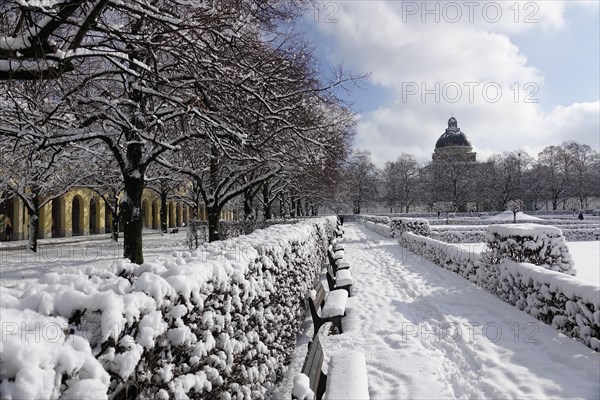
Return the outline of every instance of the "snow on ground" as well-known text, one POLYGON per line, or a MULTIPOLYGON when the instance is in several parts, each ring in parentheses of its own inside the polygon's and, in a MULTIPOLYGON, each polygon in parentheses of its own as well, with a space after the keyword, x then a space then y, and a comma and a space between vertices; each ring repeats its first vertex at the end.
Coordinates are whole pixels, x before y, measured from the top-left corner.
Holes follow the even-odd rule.
MULTIPOLYGON (((498 221, 513 221, 514 217, 513 212, 509 210, 507 210, 495 216, 487 218, 487 220, 498 221)), ((516 215, 516 219, 519 221, 538 220, 542 220, 543 218, 532 216, 519 211, 516 215)))
MULTIPOLYGON (((350 262, 354 280, 353 295, 348 302, 347 316, 343 320, 344 334, 323 337, 323 345, 327 361, 332 353, 346 349, 358 350, 366 354, 370 394, 372 399, 510 398, 529 399, 564 398, 581 398, 596 399, 600 397, 600 355, 587 347, 517 309, 453 273, 419 258, 398 245, 397 240, 385 239, 357 224, 347 224, 342 242, 345 247, 345 259, 350 262)), ((313 335, 310 326, 299 339, 299 345, 284 384, 289 389, 290 378, 299 371, 306 351, 307 335, 313 335)), ((284 387, 279 395, 289 398, 284 387)))
POLYGON ((600 241, 590 241, 586 242, 567 242, 577 273, 576 277, 588 283, 593 283, 600 286, 600 241))
MULTIPOLYGON (((105 235, 100 239, 94 236, 88 237, 86 241, 84 237, 49 239, 42 240, 37 253, 20 248, 26 243, 15 242, 1 243, 5 250, 0 251, 0 285, 4 287, 11 287, 37 280, 42 275, 48 272, 56 272, 91 267, 108 268, 116 261, 122 259, 123 249, 122 237, 118 243, 111 242, 109 235, 105 235)), ((162 235, 154 233, 143 236, 145 262, 158 258, 161 254, 171 254, 173 250, 187 250, 183 243, 185 239, 186 233, 162 235)))
MULTIPOLYGON (((571 339, 450 272, 418 258, 400 247, 395 240, 385 239, 359 225, 348 224, 342 242, 346 249, 344 258, 350 262, 355 283, 352 296, 348 301, 348 315, 344 319, 344 334, 322 338, 327 360, 334 351, 346 349, 360 350, 366 355, 371 399, 424 398, 600 398, 600 356, 582 344, 571 339)), ((38 279, 43 273, 92 266, 108 266, 122 255, 122 241, 115 246, 107 239, 75 243, 43 244, 38 255, 22 250, 0 251, 0 285, 7 286, 38 279)), ((289 398, 294 376, 301 368, 312 332, 309 312, 288 372, 274 398, 289 398)), ((165 236, 149 235, 144 237, 145 256, 148 261, 177 249, 184 250, 183 233, 165 236)), ((592 264, 600 260, 598 242, 576 242, 569 245, 582 279, 582 263, 592 264)), ((465 244, 477 251, 481 244, 465 244)))

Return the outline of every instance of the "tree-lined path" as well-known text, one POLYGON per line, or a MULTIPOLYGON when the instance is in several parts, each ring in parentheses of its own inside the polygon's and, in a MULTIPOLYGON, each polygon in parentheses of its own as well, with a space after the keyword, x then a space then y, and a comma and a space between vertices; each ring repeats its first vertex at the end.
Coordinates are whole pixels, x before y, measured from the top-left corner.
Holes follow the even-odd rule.
POLYGON ((399 246, 396 240, 386 239, 358 224, 347 224, 342 242, 345 248, 345 259, 350 262, 354 280, 353 297, 349 299, 348 315, 344 318, 344 334, 328 336, 324 341, 326 356, 339 349, 356 349, 366 355, 371 398, 386 399, 411 398, 598 398, 600 394, 600 355, 587 347, 528 315, 453 273, 423 260, 399 246))

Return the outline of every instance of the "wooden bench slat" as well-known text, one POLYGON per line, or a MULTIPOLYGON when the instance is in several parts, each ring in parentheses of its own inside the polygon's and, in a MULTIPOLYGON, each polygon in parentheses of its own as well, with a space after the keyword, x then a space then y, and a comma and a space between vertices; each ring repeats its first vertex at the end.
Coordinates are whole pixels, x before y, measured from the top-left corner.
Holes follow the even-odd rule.
POLYGON ((369 399, 367 373, 365 356, 361 353, 353 350, 348 350, 336 353, 331 356, 328 367, 328 376, 322 372, 324 360, 324 354, 323 349, 318 337, 309 344, 308 352, 302 370, 302 374, 306 375, 309 379, 309 386, 315 395, 315 400, 321 400, 324 398, 334 400, 345 399, 369 399))
POLYGON ((316 290, 316 294, 313 299, 310 295, 308 300, 314 327, 313 332, 313 338, 316 337, 321 326, 327 322, 332 322, 337 328, 340 333, 343 333, 341 318, 346 314, 335 315, 324 317, 326 316, 319 315, 319 309, 322 309, 323 305, 326 300, 327 295, 323 286, 321 282, 318 282, 316 290))

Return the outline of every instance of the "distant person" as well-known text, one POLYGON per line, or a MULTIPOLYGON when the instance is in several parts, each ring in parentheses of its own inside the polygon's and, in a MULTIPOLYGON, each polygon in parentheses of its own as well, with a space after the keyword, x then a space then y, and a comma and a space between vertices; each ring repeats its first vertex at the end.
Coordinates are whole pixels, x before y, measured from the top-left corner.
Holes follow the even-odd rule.
POLYGON ((581 211, 578 216, 579 221, 580 220, 583 220, 584 218, 583 214, 581 211))
POLYGON ((11 223, 7 223, 5 227, 5 241, 9 241, 12 240, 12 226, 9 224, 11 223))

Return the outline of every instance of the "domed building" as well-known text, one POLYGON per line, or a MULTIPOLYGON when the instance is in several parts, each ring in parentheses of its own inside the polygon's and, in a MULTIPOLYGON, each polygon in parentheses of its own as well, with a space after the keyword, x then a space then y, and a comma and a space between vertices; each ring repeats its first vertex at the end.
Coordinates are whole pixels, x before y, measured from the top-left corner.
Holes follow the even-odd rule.
POLYGON ((473 150, 471 143, 463 132, 459 129, 457 120, 452 116, 448 121, 448 127, 436 142, 435 149, 432 158, 433 161, 449 161, 472 162, 476 162, 476 154, 473 150))

